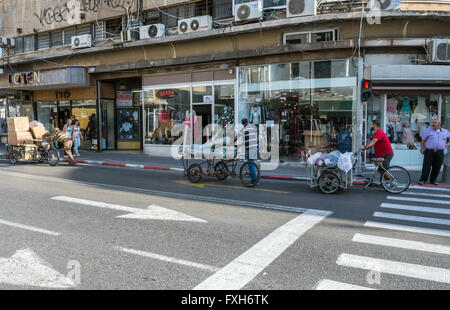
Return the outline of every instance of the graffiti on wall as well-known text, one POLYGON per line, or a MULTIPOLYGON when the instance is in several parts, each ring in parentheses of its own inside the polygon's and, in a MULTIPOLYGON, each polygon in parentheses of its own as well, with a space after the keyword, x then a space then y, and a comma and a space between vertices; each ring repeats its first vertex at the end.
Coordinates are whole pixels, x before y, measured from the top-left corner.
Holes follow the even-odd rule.
POLYGON ((50 25, 57 23, 67 22, 69 24, 73 25, 81 23, 81 13, 86 13, 90 12, 97 13, 100 11, 102 4, 103 4, 112 9, 121 9, 125 11, 129 11, 133 8, 135 0, 70 0, 59 6, 52 6, 41 9, 39 13, 34 13, 34 15, 40 22, 41 26, 50 25))

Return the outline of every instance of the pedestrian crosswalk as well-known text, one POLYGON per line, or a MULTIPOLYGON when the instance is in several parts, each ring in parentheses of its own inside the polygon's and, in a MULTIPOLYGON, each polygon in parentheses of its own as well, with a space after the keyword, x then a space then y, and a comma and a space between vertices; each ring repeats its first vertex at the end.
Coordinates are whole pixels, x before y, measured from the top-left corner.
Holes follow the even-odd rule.
MULTIPOLYGON (((410 190, 397 196, 387 196, 386 201, 379 205, 380 210, 375 210, 372 214, 372 219, 364 222, 364 229, 372 228, 374 232, 367 233, 367 231, 355 233, 350 241, 355 244, 364 245, 363 250, 371 249, 370 255, 355 255, 360 253, 353 253, 350 249, 339 255, 336 260, 336 265, 344 271, 346 275, 351 274, 358 270, 390 275, 389 279, 400 277, 423 281, 431 281, 450 288, 450 260, 442 260, 445 265, 433 266, 432 259, 423 264, 414 263, 425 260, 416 259, 422 255, 450 255, 450 239, 442 239, 442 237, 450 237, 450 231, 445 227, 450 225, 450 194, 430 192, 422 188, 410 190), (400 255, 399 251, 408 251, 408 256, 400 255)), ((357 283, 347 283, 352 281, 330 278, 321 280, 316 284, 315 289, 320 290, 354 290, 381 289, 390 287, 388 282, 374 286, 366 279, 362 279, 357 283), (361 286, 361 282, 368 285, 361 286)))

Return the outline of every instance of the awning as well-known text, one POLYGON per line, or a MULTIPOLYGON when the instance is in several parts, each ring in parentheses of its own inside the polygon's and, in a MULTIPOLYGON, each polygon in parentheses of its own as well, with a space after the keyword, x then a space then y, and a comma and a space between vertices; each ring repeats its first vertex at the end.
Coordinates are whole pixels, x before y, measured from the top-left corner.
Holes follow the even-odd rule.
POLYGON ((450 65, 399 65, 379 64, 370 66, 370 78, 374 85, 381 84, 414 84, 437 85, 450 85, 450 65))

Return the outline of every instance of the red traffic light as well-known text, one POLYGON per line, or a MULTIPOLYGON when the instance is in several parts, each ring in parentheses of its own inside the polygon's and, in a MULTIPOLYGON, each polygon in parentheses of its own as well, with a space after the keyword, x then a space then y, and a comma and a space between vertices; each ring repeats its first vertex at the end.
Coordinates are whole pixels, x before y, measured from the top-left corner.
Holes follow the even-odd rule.
POLYGON ((364 80, 363 83, 363 89, 369 89, 371 88, 371 84, 370 81, 364 80))

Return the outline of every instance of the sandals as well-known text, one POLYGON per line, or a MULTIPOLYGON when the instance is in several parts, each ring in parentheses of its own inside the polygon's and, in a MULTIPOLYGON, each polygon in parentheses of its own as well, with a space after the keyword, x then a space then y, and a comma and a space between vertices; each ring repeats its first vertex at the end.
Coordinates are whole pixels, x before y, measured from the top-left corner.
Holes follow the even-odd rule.
POLYGON ((424 185, 426 183, 423 181, 419 181, 418 184, 420 185, 424 185))
POLYGON ((439 185, 439 183, 435 181, 435 182, 430 183, 434 185, 439 185))

